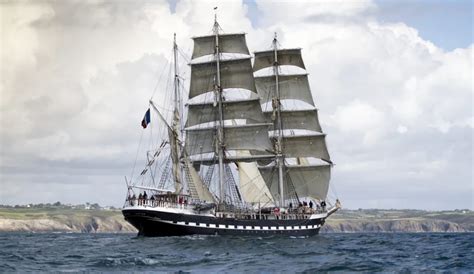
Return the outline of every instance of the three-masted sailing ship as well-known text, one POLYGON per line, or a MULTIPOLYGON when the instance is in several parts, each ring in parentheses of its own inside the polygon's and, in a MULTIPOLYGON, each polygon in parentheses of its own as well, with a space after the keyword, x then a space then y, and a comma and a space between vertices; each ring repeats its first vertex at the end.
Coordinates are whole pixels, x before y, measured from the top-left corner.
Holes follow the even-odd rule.
MULTIPOLYGON (((175 36, 174 45, 174 64, 175 68, 173 98, 174 104, 171 119, 167 119, 150 99, 150 106, 166 134, 158 147, 147 152, 147 162, 145 168, 136 179, 127 180, 128 194, 122 211, 125 219, 138 229, 140 236, 168 236, 198 234, 213 235, 264 235, 279 234, 295 236, 308 236, 317 234, 327 218, 340 207, 339 200, 333 206, 327 199, 332 164, 310 88, 300 48, 280 49, 276 34, 270 50, 254 52, 254 63, 248 49, 244 33, 224 34, 215 19, 212 35, 195 37, 191 63, 191 74, 187 105, 183 105, 183 95, 179 92, 181 79, 177 67, 178 50, 175 36)), ((145 129, 151 121, 149 108, 141 124, 145 129)))

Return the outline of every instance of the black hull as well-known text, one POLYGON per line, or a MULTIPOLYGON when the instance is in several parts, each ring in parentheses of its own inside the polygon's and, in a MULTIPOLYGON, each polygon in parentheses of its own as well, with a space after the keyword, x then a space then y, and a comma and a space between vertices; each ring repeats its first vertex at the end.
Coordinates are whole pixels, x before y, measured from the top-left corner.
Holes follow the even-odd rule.
POLYGON ((164 212, 156 210, 138 209, 124 209, 122 212, 126 220, 139 230, 138 235, 141 236, 158 237, 163 236, 179 236, 199 234, 200 235, 252 235, 261 236, 276 235, 295 236, 299 237, 304 236, 312 236, 318 233, 325 220, 324 218, 310 219, 276 220, 243 219, 219 218, 201 215, 193 215, 177 213, 164 212))

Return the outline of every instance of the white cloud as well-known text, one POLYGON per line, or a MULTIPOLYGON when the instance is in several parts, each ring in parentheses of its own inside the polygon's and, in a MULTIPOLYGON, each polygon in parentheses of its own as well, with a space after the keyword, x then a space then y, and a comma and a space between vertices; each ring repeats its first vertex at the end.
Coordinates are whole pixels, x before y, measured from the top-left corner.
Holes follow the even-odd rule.
MULTIPOLYGON (((246 17, 248 7, 237 1, 227 2, 178 1, 174 14, 166 1, 124 1, 10 2, 0 4, 2 18, 0 83, 1 163, 0 177, 2 184, 1 200, 13 203, 26 202, 33 196, 25 189, 34 181, 39 196, 54 202, 62 197, 77 201, 92 201, 89 192, 96 188, 116 196, 105 199, 93 196, 100 202, 121 204, 122 175, 128 174, 140 134, 139 122, 158 79, 162 78, 155 96, 164 107, 171 100, 162 96, 170 67, 165 64, 171 57, 171 35, 176 32, 182 51, 189 52, 193 43, 189 37, 211 33, 214 13, 213 7, 218 6, 218 19, 225 32, 247 32, 250 51, 268 48, 276 30, 282 47, 302 47, 322 125, 328 136, 329 149, 336 164, 333 180, 347 206, 356 208, 369 206, 394 207, 399 203, 410 207, 433 208, 473 207, 472 200, 472 152, 473 114, 473 47, 446 52, 420 37, 417 30, 403 23, 387 24, 376 21, 372 15, 378 9, 372 1, 328 2, 324 1, 290 2, 256 1, 261 14, 259 27, 253 28, 250 19, 246 17), (443 197, 447 181, 450 185, 448 197, 462 197, 437 204, 432 204, 429 197, 443 197), (67 195, 69 185, 86 184, 77 188, 82 197, 67 195), (55 184, 49 193, 37 185, 55 184), (14 191, 15 195, 6 197, 7 191, 14 191)), ((186 60, 182 60, 182 71, 187 72, 186 60)))
POLYGON ((376 109, 372 106, 366 103, 363 103, 357 100, 355 100, 344 106, 338 107, 333 117, 334 121, 334 125, 338 127, 342 131, 352 131, 367 132, 373 130, 375 130, 383 125, 384 118, 384 114, 376 109))

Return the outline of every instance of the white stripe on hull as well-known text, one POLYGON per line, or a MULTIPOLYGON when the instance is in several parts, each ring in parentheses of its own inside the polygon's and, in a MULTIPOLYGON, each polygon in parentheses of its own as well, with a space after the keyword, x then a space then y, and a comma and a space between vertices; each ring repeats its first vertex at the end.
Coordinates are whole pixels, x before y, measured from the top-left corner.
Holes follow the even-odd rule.
POLYGON ((230 230, 239 230, 246 231, 244 230, 257 231, 267 231, 271 230, 276 231, 301 230, 306 230, 317 229, 321 227, 321 225, 313 225, 291 226, 277 226, 279 227, 274 226, 268 227, 270 226, 254 226, 254 228, 251 226, 233 225, 229 225, 217 224, 211 224, 210 223, 208 227, 207 224, 199 223, 199 225, 193 222, 186 223, 181 221, 177 222, 169 221, 156 218, 148 218, 156 222, 160 222, 170 224, 172 225, 183 226, 201 228, 223 229, 230 230))

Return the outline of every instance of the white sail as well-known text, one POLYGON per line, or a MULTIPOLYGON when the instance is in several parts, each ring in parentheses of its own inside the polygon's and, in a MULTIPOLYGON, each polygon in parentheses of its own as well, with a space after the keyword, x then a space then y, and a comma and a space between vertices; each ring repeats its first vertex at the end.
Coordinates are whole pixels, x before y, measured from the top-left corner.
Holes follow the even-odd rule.
MULTIPOLYGON (((264 119, 258 97, 254 99, 252 99, 229 101, 224 101, 222 105, 223 111, 223 116, 224 120, 245 119, 247 124, 252 123, 261 123, 265 122, 265 117, 264 119)), ((219 118, 217 114, 218 107, 211 102, 204 103, 188 104, 188 118, 186 123, 186 127, 190 127, 201 124, 217 121, 219 118)))
POLYGON ((186 157, 185 159, 184 172, 186 173, 187 183, 191 193, 195 192, 195 194, 199 200, 203 201, 212 202, 216 202, 213 195, 212 194, 209 190, 204 184, 199 176, 199 175, 194 168, 190 160, 186 157))
MULTIPOLYGON (((329 189, 330 173, 331 165, 290 165, 286 167, 286 179, 287 185, 291 183, 296 193, 300 197, 311 197, 315 199, 324 200, 326 197, 329 189)), ((265 181, 273 196, 278 198, 278 176, 276 176, 274 171, 275 167, 273 166, 268 166, 266 167, 260 167, 259 169, 265 181)), ((293 189, 290 187, 285 187, 285 189, 293 189)))
MULTIPOLYGON (((220 60, 220 71, 221 89, 227 89, 232 88, 239 89, 245 89, 254 92, 256 92, 250 57, 245 58, 220 60)), ((191 64, 191 79, 189 95, 189 99, 208 92, 214 91, 217 82, 216 76, 217 70, 215 61, 211 61, 209 62, 195 63, 191 64)))
POLYGON ((175 192, 177 193, 181 193, 182 189, 183 189, 181 177, 181 171, 179 162, 179 158, 178 139, 175 131, 170 128, 168 128, 168 133, 171 151, 172 168, 172 172, 175 185, 175 192))
MULTIPOLYGON (((289 99, 302 101, 314 106, 313 98, 311 92, 309 85, 308 80, 307 74, 296 74, 294 75, 279 75, 279 86, 280 100, 285 100, 289 99)), ((258 93, 261 98, 262 103, 271 102, 274 97, 275 99, 275 93, 276 79, 274 75, 269 76, 255 77, 255 82, 258 93)))
MULTIPOLYGON (((268 137, 268 130, 269 124, 261 124, 237 125, 228 125, 224 126, 224 130, 226 150, 251 150, 268 151, 272 150, 272 145, 268 137)), ((199 128, 187 129, 186 142, 186 151, 191 155, 207 153, 216 151, 216 135, 214 127, 208 127, 204 128, 199 128)))
MULTIPOLYGON (((261 175, 255 162, 237 162, 239 174, 240 182, 240 187, 241 193, 245 201, 254 205, 259 204, 262 206, 274 206, 274 201, 272 195, 261 175)), ((244 157, 246 156, 251 157, 250 153, 247 151, 243 151, 238 153, 239 156, 244 157)))
MULTIPOLYGON (((301 54, 301 49, 278 49, 277 52, 278 65, 285 65, 296 66, 305 69, 305 66, 301 54)), ((269 50, 267 51, 263 51, 255 52, 254 71, 257 71, 264 68, 273 67, 275 62, 274 61, 275 55, 273 50, 269 50)))
MULTIPOLYGON (((249 55, 249 51, 247 47, 244 33, 237 33, 233 34, 219 34, 219 49, 220 53, 230 53, 245 54, 249 55)), ((192 58, 193 59, 208 55, 215 54, 216 46, 215 39, 215 35, 211 35, 209 36, 202 36, 193 38, 194 42, 194 47, 193 51, 192 58)))
MULTIPOLYGON (((318 132, 322 132, 322 130, 319 122, 317 109, 304 109, 300 110, 281 110, 282 130, 295 129, 308 130, 318 132)), ((276 114, 275 111, 263 112, 267 122, 273 123, 276 118, 276 114)))
POLYGON ((330 157, 327 148, 324 134, 306 134, 304 135, 291 135, 283 137, 283 150, 286 157, 291 157, 295 158, 302 157, 312 157, 322 159, 326 161, 330 161, 330 157))

